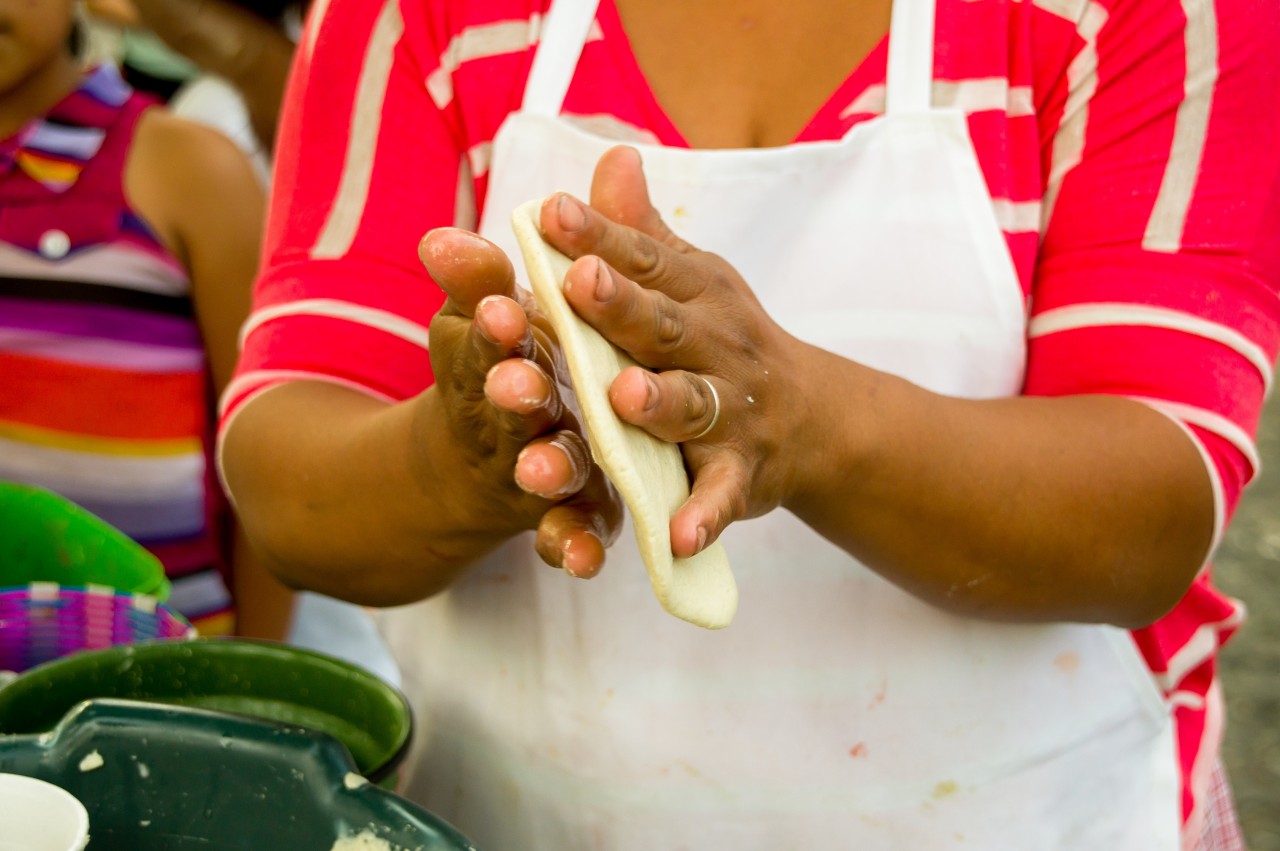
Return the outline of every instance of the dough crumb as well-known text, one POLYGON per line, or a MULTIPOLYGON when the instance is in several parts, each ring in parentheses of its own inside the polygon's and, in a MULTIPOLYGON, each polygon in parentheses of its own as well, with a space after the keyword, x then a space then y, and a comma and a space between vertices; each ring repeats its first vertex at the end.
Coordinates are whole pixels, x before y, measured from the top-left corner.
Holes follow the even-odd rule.
POLYGON ((353 790, 367 785, 369 781, 363 776, 354 772, 348 772, 344 777, 343 783, 346 789, 353 790))
POLYGON ((398 847, 392 845, 387 841, 378 837, 371 831, 365 830, 358 834, 340 838, 335 842, 329 851, 399 851, 398 847))
POLYGON ((82 759, 79 764, 79 770, 82 772, 89 772, 101 768, 105 763, 104 759, 97 750, 93 750, 82 759))

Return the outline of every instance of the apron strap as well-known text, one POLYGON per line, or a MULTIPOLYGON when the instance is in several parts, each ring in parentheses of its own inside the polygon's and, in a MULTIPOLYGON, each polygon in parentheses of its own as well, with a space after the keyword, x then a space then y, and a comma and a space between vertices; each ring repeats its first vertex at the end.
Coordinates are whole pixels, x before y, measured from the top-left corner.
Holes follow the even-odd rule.
POLYGON ((894 0, 892 5, 886 80, 886 114, 918 113, 930 111, 932 90, 935 16, 935 0, 894 0))
POLYGON ((596 12, 598 0, 553 0, 550 8, 543 18, 539 42, 524 94, 521 111, 553 116, 559 114, 596 12))
MULTIPOLYGON (((599 0, 553 0, 551 7, 543 17, 539 41, 522 103, 522 111, 554 116, 559 113, 595 15, 599 0)), ((886 113, 927 112, 931 107, 936 0, 894 0, 892 7, 886 82, 886 113)))

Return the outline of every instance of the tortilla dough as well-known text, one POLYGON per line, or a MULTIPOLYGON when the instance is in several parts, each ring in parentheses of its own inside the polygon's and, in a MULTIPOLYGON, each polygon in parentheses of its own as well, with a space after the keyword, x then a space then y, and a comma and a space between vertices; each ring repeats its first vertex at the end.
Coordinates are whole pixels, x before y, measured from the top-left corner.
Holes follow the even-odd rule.
POLYGON ((512 215, 513 229, 523 255, 535 301, 557 332, 581 410, 586 434, 594 459, 618 490, 630 512, 639 549, 657 599, 668 613, 694 624, 715 630, 729 625, 737 608, 738 592, 723 546, 718 541, 691 558, 672 557, 669 527, 671 514, 688 498, 690 486, 678 446, 659 439, 615 416, 608 399, 608 388, 622 369, 637 363, 606 340, 576 314, 564 299, 561 285, 572 261, 543 240, 538 224, 542 198, 522 204, 512 215))

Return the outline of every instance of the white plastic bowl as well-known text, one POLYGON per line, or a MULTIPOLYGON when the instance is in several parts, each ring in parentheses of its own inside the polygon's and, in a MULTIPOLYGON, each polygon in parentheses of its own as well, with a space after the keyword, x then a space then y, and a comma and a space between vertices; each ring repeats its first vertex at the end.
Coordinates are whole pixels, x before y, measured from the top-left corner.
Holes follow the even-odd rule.
POLYGON ((79 800, 59 786, 27 776, 11 774, 0 774, 0 851, 82 851, 89 841, 88 812, 79 800))

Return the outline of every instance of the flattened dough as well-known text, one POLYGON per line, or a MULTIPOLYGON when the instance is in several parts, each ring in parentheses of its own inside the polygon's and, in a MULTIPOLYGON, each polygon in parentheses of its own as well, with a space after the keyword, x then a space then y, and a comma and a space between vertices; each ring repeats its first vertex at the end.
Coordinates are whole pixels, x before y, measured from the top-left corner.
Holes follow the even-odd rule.
POLYGON ((535 301, 551 323, 559 338, 582 413, 586 435, 594 458, 621 495, 631 515, 639 549, 658 601, 670 614, 702 627, 717 629, 728 625, 736 612, 738 593, 725 551, 718 541, 690 559, 672 557, 669 529, 670 516, 689 496, 689 483, 678 446, 656 438, 641 429, 621 421, 612 410, 607 393, 612 382, 622 369, 636 363, 575 314, 563 297, 562 283, 572 261, 543 240, 538 223, 542 199, 525 203, 513 213, 513 228, 523 256, 535 301))

